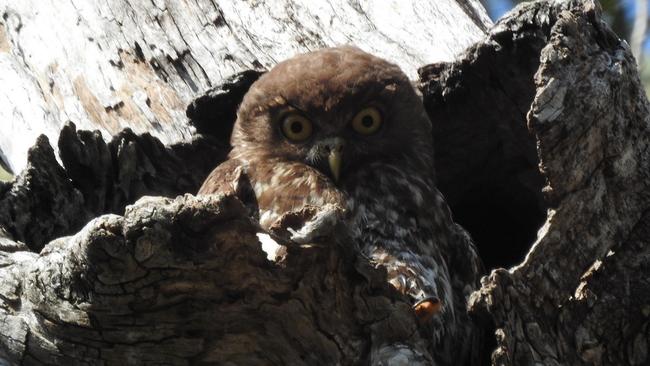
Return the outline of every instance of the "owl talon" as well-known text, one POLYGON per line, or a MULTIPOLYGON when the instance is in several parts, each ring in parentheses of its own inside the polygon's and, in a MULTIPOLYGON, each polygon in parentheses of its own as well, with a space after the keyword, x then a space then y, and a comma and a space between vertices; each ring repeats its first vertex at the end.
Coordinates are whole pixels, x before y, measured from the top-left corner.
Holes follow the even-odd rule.
POLYGON ((399 292, 405 295, 407 295, 409 291, 416 284, 413 284, 406 276, 399 274, 401 275, 396 275, 391 277, 388 282, 399 292))
POLYGON ((418 302, 413 306, 416 316, 421 323, 427 323, 432 319, 434 315, 438 314, 442 309, 442 302, 438 298, 430 297, 422 300, 418 302))
POLYGON ((326 205, 301 227, 297 230, 291 228, 287 228, 287 231, 291 234, 290 239, 295 242, 301 244, 306 244, 313 243, 316 239, 329 236, 340 221, 342 217, 342 209, 338 206, 330 204, 326 205))

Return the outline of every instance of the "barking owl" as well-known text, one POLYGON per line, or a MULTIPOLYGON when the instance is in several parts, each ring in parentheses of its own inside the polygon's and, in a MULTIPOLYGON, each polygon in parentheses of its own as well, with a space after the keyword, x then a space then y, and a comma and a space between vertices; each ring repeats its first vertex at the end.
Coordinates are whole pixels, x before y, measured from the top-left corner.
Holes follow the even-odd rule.
POLYGON ((472 361, 477 335, 466 313, 466 299, 477 286, 481 266, 474 247, 465 231, 452 221, 449 209, 434 183, 432 127, 420 99, 406 75, 395 65, 351 46, 321 50, 301 55, 280 63, 253 84, 240 105, 231 140, 233 148, 228 159, 211 173, 200 189, 199 194, 231 192, 254 195, 262 228, 272 226, 283 214, 303 208, 330 204, 345 207, 345 220, 361 253, 375 265, 386 268, 389 283, 411 300, 416 316, 432 330, 436 361, 440 365, 462 365, 472 361), (241 180, 246 181, 252 192, 242 192, 241 180))

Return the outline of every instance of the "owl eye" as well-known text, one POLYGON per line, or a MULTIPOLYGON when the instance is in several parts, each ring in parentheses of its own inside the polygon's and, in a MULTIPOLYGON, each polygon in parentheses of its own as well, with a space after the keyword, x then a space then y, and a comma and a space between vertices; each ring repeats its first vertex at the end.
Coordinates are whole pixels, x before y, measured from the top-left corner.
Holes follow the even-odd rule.
POLYGON ((312 123, 306 118, 299 114, 293 113, 288 115, 283 119, 282 124, 282 131, 285 136, 290 140, 294 142, 299 142, 304 141, 310 137, 312 133, 312 123))
POLYGON ((369 107, 362 110, 353 118, 352 123, 352 128, 358 133, 364 135, 369 135, 374 133, 378 131, 382 124, 382 120, 380 112, 376 108, 372 107, 369 107))

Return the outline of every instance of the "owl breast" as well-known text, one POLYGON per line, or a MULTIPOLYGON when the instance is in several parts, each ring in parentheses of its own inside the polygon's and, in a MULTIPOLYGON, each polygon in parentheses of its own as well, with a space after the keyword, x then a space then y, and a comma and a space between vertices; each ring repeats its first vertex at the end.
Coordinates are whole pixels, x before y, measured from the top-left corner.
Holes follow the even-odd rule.
POLYGON ((326 204, 334 204, 345 208, 351 236, 360 253, 377 266, 386 268, 389 282, 399 291, 412 298, 414 302, 433 297, 444 301, 445 305, 437 318, 440 325, 437 329, 444 333, 447 327, 452 326, 454 313, 453 298, 446 261, 440 249, 447 245, 448 232, 443 215, 447 209, 431 178, 424 176, 408 165, 377 163, 368 165, 343 178, 339 185, 335 185, 331 179, 309 166, 299 163, 265 162, 260 164, 250 164, 251 176, 259 178, 252 183, 258 203, 261 226, 267 228, 274 224, 283 214, 310 206, 320 207, 326 204))
POLYGON ((433 184, 433 179, 424 175, 411 166, 381 163, 376 163, 356 172, 354 181, 358 183, 347 188, 347 206, 352 223, 350 226, 354 240, 362 253, 378 266, 386 268, 389 282, 415 302, 428 298, 437 298, 445 303, 441 312, 436 318, 440 337, 449 327, 453 326, 454 308, 451 283, 446 258, 442 255, 450 237, 445 215, 448 211, 442 197, 433 184))
POLYGON ((313 168, 304 164, 287 162, 272 161, 247 164, 250 177, 257 177, 251 183, 257 199, 257 204, 259 208, 260 224, 263 228, 268 228, 280 218, 285 213, 302 209, 309 206, 320 207, 326 204, 334 204, 345 208, 345 194, 337 189, 327 177, 313 168))

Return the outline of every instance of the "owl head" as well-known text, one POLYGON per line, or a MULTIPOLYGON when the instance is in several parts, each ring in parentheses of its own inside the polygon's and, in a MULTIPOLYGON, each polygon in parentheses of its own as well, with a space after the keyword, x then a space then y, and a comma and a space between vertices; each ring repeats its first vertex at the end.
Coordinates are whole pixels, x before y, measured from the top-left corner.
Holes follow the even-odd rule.
POLYGON ((375 162, 398 163, 405 162, 421 164, 423 169, 431 168, 432 160, 431 124, 425 112, 421 101, 406 75, 397 66, 354 47, 346 46, 324 49, 300 55, 280 63, 253 84, 239 107, 231 141, 233 146, 232 157, 250 161, 252 157, 271 160, 303 163, 313 167, 337 182, 344 180, 359 169, 375 162))

